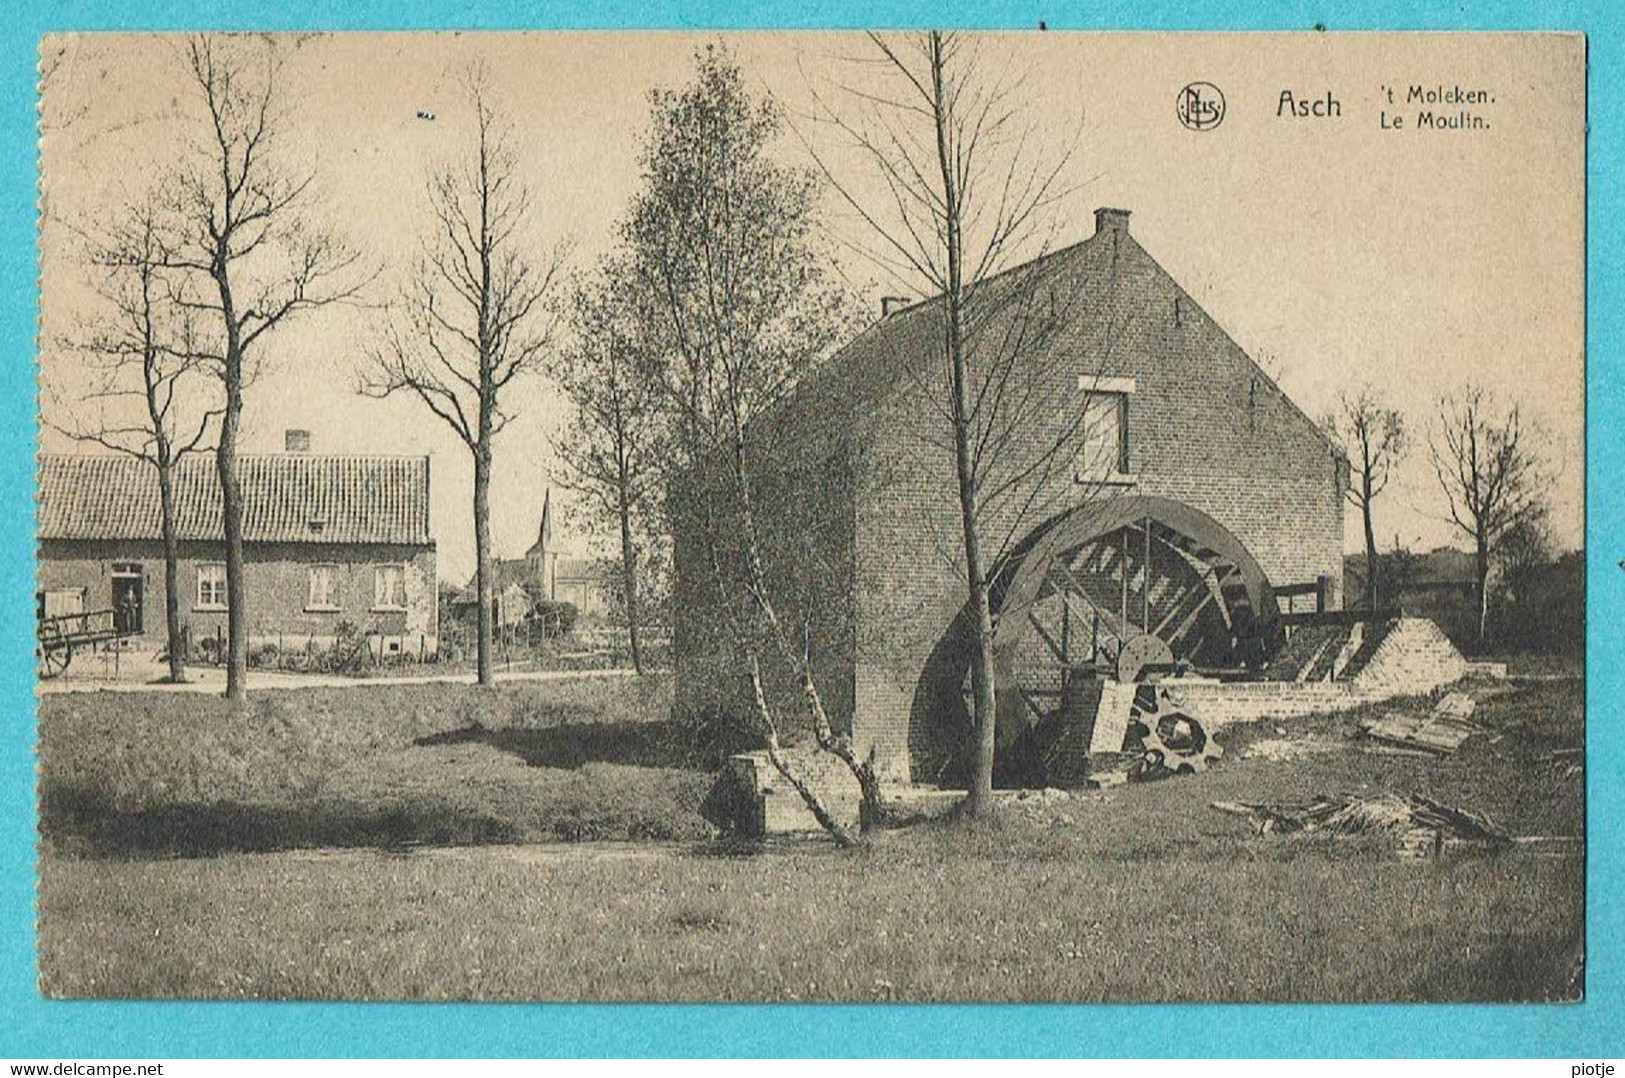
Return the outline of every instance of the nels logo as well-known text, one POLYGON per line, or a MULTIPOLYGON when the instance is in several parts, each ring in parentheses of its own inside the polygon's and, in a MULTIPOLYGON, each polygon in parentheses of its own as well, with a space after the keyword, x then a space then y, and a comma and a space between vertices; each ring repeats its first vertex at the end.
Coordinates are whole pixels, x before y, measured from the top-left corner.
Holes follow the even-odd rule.
POLYGON ((1193 82, 1181 89, 1177 99, 1177 115, 1182 124, 1191 130, 1206 131, 1218 127, 1225 115, 1226 107, 1224 95, 1215 84, 1207 82, 1193 82))

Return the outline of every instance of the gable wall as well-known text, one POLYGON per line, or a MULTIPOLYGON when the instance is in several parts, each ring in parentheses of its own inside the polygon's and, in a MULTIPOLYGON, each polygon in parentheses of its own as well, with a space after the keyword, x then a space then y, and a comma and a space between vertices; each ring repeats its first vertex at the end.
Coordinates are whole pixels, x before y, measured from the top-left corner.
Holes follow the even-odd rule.
MULTIPOLYGON (((1339 605, 1344 499, 1338 462, 1316 429, 1129 236, 1105 234, 1058 275, 1063 326, 1026 368, 1022 381, 1044 405, 1005 449, 1013 467, 1040 457, 1074 424, 1066 410, 1079 402, 1078 375, 1134 378, 1129 425, 1131 487, 1090 487, 1076 483, 1070 468, 1052 470, 1032 504, 991 514, 982 528, 996 554, 1042 521, 1091 497, 1111 497, 1116 491, 1172 497, 1205 511, 1238 535, 1276 585, 1333 577, 1333 606, 1339 605)), ((950 743, 970 727, 962 702, 947 682, 965 668, 970 640, 962 619, 965 590, 954 467, 941 419, 918 391, 906 386, 873 415, 860 451, 855 568, 858 604, 855 673, 855 737, 894 777, 933 782, 950 743)))

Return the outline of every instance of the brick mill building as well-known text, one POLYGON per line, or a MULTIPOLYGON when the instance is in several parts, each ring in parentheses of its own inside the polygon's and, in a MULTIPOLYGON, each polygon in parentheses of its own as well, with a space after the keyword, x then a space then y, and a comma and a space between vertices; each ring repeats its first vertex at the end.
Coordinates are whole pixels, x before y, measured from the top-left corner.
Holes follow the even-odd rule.
MULTIPOLYGON (((326 646, 342 622, 371 638, 380 652, 432 653, 437 645, 435 545, 429 530, 429 460, 425 457, 322 455, 298 450, 308 444, 302 432, 288 432, 291 452, 238 457, 244 504, 244 550, 250 645, 326 646)), ((37 606, 40 617, 111 609, 120 632, 156 649, 165 641, 164 565, 157 472, 151 465, 124 455, 41 455, 39 469, 37 606)), ((185 457, 176 472, 181 617, 193 644, 225 633, 226 605, 221 495, 212 455, 185 457)))
MULTIPOLYGON (((1156 637, 1181 664, 1253 674, 1280 650, 1279 612, 1340 608, 1347 464, 1323 433, 1132 236, 1126 210, 1101 209, 1092 237, 985 283, 979 340, 1009 342, 1023 319, 1042 324, 1010 372, 1008 397, 1033 404, 1009 433, 994 468, 1019 492, 991 508, 982 528, 999 559, 996 591, 1001 753, 1021 732, 1063 706, 1071 671, 1113 659, 1133 637, 1156 637), (1043 463, 1070 437, 1064 468, 1043 463)), ((965 685, 971 653, 954 459, 936 387, 944 380, 941 298, 893 310, 802 380, 789 402, 751 428, 762 459, 771 461, 760 498, 770 565, 797 625, 804 625, 826 703, 890 780, 952 782, 970 729, 965 685)), ((695 531, 680 527, 676 539, 675 640, 679 710, 737 710, 740 669, 720 631, 695 531)), ((987 360, 973 346, 970 367, 985 376, 987 360)))

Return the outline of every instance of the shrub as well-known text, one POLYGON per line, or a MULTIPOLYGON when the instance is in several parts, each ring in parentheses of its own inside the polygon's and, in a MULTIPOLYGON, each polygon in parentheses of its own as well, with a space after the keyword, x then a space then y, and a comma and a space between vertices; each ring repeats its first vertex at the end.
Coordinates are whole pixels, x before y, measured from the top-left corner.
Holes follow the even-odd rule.
POLYGON ((195 663, 218 665, 224 661, 225 647, 224 638, 210 634, 201 636, 195 640, 190 660, 195 663))
POLYGON ((335 628, 333 643, 327 655, 326 667, 334 673, 358 673, 369 664, 372 657, 367 640, 354 623, 345 620, 339 622, 335 628))
POLYGON ((578 616, 578 611, 575 605, 567 601, 539 600, 533 606, 532 617, 542 624, 544 637, 555 637, 567 635, 574 629, 578 616))

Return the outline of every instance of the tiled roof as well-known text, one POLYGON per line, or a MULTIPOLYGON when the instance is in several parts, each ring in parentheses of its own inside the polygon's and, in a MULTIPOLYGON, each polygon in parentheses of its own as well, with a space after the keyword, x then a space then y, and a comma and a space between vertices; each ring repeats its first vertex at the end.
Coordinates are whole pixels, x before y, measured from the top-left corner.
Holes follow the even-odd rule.
MULTIPOLYGON (((426 457, 343 456, 295 453, 239 456, 238 471, 244 496, 244 540, 262 542, 377 543, 424 545, 432 543, 429 530, 429 463, 426 457)), ((38 535, 42 539, 161 539, 159 486, 156 469, 146 463, 123 455, 62 455, 39 457, 38 535)), ((223 536, 221 496, 212 455, 185 458, 176 470, 177 532, 182 540, 220 540, 223 536)))
MULTIPOLYGON (((540 582, 532 571, 530 564, 525 558, 505 559, 493 559, 494 588, 497 593, 504 592, 514 586, 540 588, 540 582)), ((466 605, 477 601, 477 571, 471 575, 453 602, 466 605)))
POLYGON ((555 567, 555 580, 574 582, 605 582, 609 576, 604 559, 584 558, 565 558, 561 557, 555 567))

